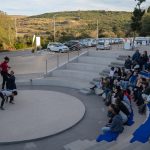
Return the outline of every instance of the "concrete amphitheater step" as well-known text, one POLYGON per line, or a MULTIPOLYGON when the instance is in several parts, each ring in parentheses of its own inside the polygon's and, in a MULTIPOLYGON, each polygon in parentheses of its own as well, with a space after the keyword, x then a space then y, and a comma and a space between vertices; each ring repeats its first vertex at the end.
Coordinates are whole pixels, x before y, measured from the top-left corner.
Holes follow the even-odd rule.
POLYGON ((100 72, 99 75, 103 77, 108 77, 109 74, 104 72, 100 72))
POLYGON ((127 57, 127 55, 120 55, 116 58, 119 60, 125 61, 127 57))
POLYGON ((64 146, 64 149, 67 150, 85 150, 87 148, 92 146, 96 144, 97 143, 92 141, 86 140, 79 140, 75 141, 64 146))
POLYGON ((110 62, 112 63, 108 66, 111 67, 124 67, 124 62, 119 62, 115 61, 117 62, 110 62))
MULTIPOLYGON (((107 58, 99 57, 95 57, 85 56, 81 56, 83 57, 79 57, 78 60, 79 63, 84 63, 93 64, 97 64, 102 66, 106 66, 107 67, 111 62, 115 60, 114 58, 110 58, 106 57, 107 58)), ((119 61, 116 60, 116 62, 120 63, 122 61, 117 60, 119 61)))
POLYGON ((56 86, 67 87, 76 89, 80 89, 78 90, 85 88, 90 88, 91 86, 91 85, 88 81, 84 80, 77 79, 73 78, 57 77, 46 77, 48 78, 39 79, 35 79, 32 81, 32 85, 49 85, 56 86))
POLYGON ((136 149, 137 150, 137 148, 142 144, 137 142, 135 143, 131 143, 133 144, 129 143, 123 146, 125 147, 120 149, 121 150, 129 150, 136 149))
MULTIPOLYGON (((83 88, 82 90, 81 88, 79 92, 83 94, 88 95, 93 94, 90 88, 83 88)), ((92 88, 92 85, 91 86, 92 88)))
POLYGON ((86 71, 93 72, 97 72, 98 73, 107 68, 106 66, 103 66, 95 64, 89 64, 85 63, 87 64, 83 63, 68 63, 66 66, 67 69, 74 70, 86 71))
POLYGON ((99 75, 105 77, 109 76, 110 69, 104 69, 103 71, 99 73, 99 75))
POLYGON ((84 71, 72 70, 56 70, 52 72, 52 76, 55 77, 65 77, 67 80, 67 78, 71 78, 76 79, 85 80, 89 81, 89 82, 93 80, 93 78, 98 77, 99 77, 99 74, 97 73, 84 71))
POLYGON ((105 57, 110 58, 117 58, 118 55, 119 57, 119 53, 115 53, 110 51, 99 51, 91 52, 92 51, 88 52, 88 56, 97 57, 102 57, 107 58, 105 57))
POLYGON ((112 143, 105 142, 101 142, 96 144, 95 145, 85 149, 83 150, 106 150, 114 145, 115 145, 116 142, 110 142, 112 143))

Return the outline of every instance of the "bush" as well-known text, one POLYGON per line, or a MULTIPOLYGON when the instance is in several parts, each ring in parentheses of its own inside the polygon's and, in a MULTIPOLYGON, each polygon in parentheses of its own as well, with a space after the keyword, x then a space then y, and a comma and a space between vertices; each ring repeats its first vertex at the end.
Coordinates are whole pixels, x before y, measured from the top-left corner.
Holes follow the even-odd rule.
POLYGON ((21 49, 25 48, 25 45, 22 43, 15 43, 14 45, 16 49, 21 49))

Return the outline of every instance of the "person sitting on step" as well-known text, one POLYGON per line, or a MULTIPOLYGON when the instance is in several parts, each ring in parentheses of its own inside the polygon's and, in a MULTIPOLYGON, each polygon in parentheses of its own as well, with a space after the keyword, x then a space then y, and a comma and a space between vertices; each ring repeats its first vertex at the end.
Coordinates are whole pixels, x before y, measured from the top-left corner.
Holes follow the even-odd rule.
POLYGON ((120 111, 120 110, 116 105, 112 104, 111 104, 108 109, 108 110, 112 115, 111 114, 112 118, 110 122, 109 120, 109 124, 108 124, 104 127, 102 129, 103 133, 105 133, 109 131, 120 133, 122 133, 124 129, 123 125, 123 121, 122 118, 119 113, 120 111))

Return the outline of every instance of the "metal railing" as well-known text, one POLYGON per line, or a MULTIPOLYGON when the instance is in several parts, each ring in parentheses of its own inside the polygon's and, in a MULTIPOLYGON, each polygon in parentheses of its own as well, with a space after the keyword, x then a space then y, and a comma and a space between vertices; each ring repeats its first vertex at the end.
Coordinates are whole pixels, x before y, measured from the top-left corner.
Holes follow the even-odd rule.
MULTIPOLYGON (((58 53, 50 52, 46 50, 43 50, 35 53, 31 53, 31 51, 24 52, 20 52, 13 54, 5 53, 9 58, 10 56, 10 60, 9 64, 11 68, 15 73, 16 77, 16 80, 21 81, 33 79, 38 78, 42 78, 48 75, 49 75, 50 72, 58 68, 75 59, 79 56, 85 53, 90 49, 88 48, 83 48, 83 49, 76 51, 69 51, 65 53, 58 53)), ((4 57, 4 54, 2 57, 0 54, 0 62, 2 62, 4 57)))

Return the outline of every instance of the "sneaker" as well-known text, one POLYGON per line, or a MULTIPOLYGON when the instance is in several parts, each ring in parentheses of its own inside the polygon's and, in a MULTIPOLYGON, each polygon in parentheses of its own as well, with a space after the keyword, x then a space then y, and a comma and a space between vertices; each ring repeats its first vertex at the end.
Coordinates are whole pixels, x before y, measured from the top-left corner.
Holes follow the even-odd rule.
POLYGON ((8 103, 15 104, 14 102, 10 102, 8 103))

